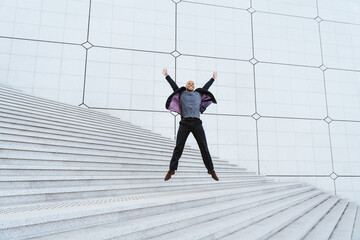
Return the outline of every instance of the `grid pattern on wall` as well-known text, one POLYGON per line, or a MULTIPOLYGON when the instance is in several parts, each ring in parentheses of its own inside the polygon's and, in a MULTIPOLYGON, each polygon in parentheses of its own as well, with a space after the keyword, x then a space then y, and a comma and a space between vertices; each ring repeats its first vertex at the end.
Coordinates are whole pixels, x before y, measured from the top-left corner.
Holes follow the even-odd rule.
MULTIPOLYGON (((0 82, 22 89, 33 94, 110 113, 133 123, 174 138, 178 127, 179 116, 164 109, 165 101, 172 90, 160 72, 166 67, 170 75, 181 85, 191 78, 199 87, 211 78, 212 71, 218 71, 218 78, 210 89, 217 99, 218 104, 210 106, 202 117, 211 153, 229 161, 278 180, 296 180, 309 182, 335 194, 360 202, 360 56, 360 2, 353 0, 342 1, 330 0, 304 0, 295 2, 290 0, 145 0, 124 1, 106 0, 6 0, 0 2, 0 82)), ((188 143, 196 146, 195 140, 190 135, 188 143)))

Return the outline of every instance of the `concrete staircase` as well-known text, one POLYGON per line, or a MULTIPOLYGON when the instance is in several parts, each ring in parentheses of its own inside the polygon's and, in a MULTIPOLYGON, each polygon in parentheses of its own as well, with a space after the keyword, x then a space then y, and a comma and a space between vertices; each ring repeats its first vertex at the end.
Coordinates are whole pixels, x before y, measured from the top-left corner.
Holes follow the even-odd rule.
POLYGON ((106 114, 79 107, 64 104, 28 95, 4 85, 0 86, 0 239, 197 239, 222 239, 226 240, 251 239, 360 239, 360 212, 357 204, 338 198, 306 184, 289 182, 278 183, 217 158, 213 159, 220 181, 216 182, 207 174, 198 149, 186 147, 177 172, 168 182, 164 181, 174 145, 174 141, 106 114))

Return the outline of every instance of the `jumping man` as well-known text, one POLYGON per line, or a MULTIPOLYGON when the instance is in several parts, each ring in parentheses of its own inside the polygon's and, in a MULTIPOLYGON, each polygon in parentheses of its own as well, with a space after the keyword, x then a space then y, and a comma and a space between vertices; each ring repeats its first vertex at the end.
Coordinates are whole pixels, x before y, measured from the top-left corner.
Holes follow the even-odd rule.
POLYGON ((199 146, 204 164, 212 178, 217 181, 219 180, 215 172, 209 150, 207 145, 205 133, 200 118, 200 114, 204 112, 211 103, 216 103, 215 97, 208 90, 215 80, 217 76, 217 72, 213 72, 212 78, 201 88, 195 89, 194 82, 190 80, 186 83, 186 87, 179 88, 177 85, 167 73, 167 69, 163 69, 163 75, 164 75, 174 91, 168 98, 166 104, 166 109, 176 112, 181 115, 181 119, 176 141, 176 146, 173 152, 173 155, 170 163, 169 170, 164 179, 166 181, 170 179, 177 169, 179 160, 182 154, 187 137, 192 132, 199 146))

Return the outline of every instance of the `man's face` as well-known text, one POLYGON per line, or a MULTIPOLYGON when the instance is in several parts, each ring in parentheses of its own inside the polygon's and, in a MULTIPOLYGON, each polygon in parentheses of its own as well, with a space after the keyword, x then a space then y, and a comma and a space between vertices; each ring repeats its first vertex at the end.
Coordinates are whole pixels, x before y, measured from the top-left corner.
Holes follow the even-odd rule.
POLYGON ((190 82, 189 80, 186 84, 186 89, 189 91, 194 91, 195 85, 194 87, 194 82, 190 80, 190 82))

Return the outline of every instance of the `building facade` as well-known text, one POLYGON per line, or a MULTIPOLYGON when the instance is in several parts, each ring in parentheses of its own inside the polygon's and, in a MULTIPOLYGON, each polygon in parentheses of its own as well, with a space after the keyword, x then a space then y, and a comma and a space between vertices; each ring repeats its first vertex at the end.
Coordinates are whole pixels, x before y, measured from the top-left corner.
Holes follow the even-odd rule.
MULTIPOLYGON (((211 78, 213 70, 218 72, 218 77, 210 89, 219 103, 211 105, 202 116, 211 154, 260 174, 266 175, 280 181, 301 181, 311 183, 329 192, 360 203, 360 56, 360 2, 355 0, 338 1, 332 0, 303 0, 299 1, 283 0, 190 0, 186 1, 164 0, 136 0, 132 1, 116 0, 2 0, 0 4, 0 82, 34 95, 67 103, 107 112, 124 120, 174 139, 180 118, 165 109, 165 101, 172 90, 161 73, 163 68, 167 68, 170 76, 181 86, 191 79, 198 88, 211 78)), ((191 135, 187 143, 196 147, 196 140, 191 135)))

